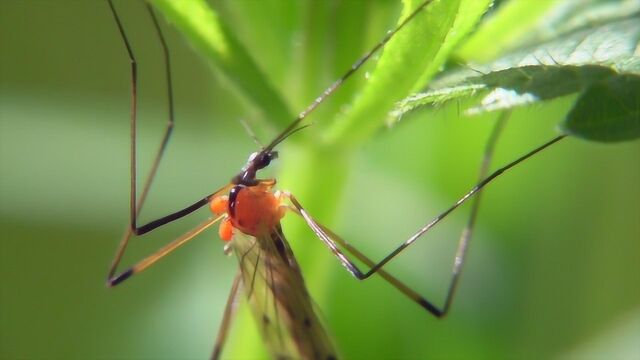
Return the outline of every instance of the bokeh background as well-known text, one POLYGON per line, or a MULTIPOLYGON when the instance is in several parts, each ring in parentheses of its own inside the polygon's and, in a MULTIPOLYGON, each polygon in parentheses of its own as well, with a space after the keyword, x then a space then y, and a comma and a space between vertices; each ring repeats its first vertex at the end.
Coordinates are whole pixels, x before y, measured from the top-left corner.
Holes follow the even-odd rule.
MULTIPOLYGON (((0 340, 0 359, 195 359, 209 356, 236 266, 236 259, 225 257, 215 230, 209 231, 147 272, 112 290, 104 287, 107 269, 128 217, 129 72, 125 51, 104 1, 63 1, 7 0, 0 2, 0 340)), ((309 232, 291 239, 320 312, 345 358, 514 358, 627 359, 640 356, 640 142, 605 145, 568 139, 500 178, 484 194, 478 226, 451 315, 437 321, 377 278, 364 282, 354 281, 309 232)), ((483 147, 496 115, 460 118, 460 103, 447 107, 418 113, 392 129, 384 130, 350 158, 348 174, 326 174, 326 178, 346 177, 344 189, 318 188, 318 196, 338 199, 331 215, 320 218, 375 259, 380 258, 474 185, 483 147)), ((168 25, 164 24, 174 64, 177 127, 143 216, 147 221, 188 204, 226 183, 256 146, 237 120, 259 117, 255 110, 168 25)), ((215 3, 296 112, 315 96, 363 50, 373 45, 393 23, 400 8, 391 1, 337 5, 338 15, 315 19, 327 29, 337 19, 364 39, 346 53, 319 50, 320 58, 305 57, 304 50, 314 46, 294 37, 287 43, 259 41, 251 26, 258 21, 278 23, 293 35, 306 23, 300 14, 284 14, 279 18, 254 12, 250 3, 215 3)), ((147 168, 168 115, 160 47, 142 3, 119 0, 117 4, 140 64, 140 130, 141 174, 147 168)), ((443 301, 457 239, 469 209, 465 207, 388 268, 438 304, 443 301)), ((497 149, 496 164, 504 163, 550 138, 572 99, 568 98, 516 111, 497 149)), ((206 209, 149 237, 134 240, 124 261, 131 263, 206 217, 206 209)), ((227 356, 262 356, 255 346, 251 317, 244 311, 233 331, 227 356)), ((295 146, 282 147, 283 164, 294 164, 295 146)), ((288 176, 283 186, 295 188, 296 176, 288 176)), ((362 73, 350 87, 365 81, 362 73)), ((284 225, 301 227, 298 219, 284 225)))

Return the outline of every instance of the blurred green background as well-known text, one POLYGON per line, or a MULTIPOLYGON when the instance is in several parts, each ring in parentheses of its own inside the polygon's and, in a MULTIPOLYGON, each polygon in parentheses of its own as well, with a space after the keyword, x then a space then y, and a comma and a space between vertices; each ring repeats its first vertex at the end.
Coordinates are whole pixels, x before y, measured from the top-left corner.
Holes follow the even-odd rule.
MULTIPOLYGON (((7 0, 0 2, 0 326, 0 357, 8 359, 165 358, 208 358, 236 267, 235 259, 225 257, 215 231, 209 231, 144 274, 111 291, 104 286, 107 269, 128 217, 129 70, 125 52, 105 1, 35 1, 7 0)), ((300 261, 312 294, 344 358, 516 358, 625 359, 640 356, 640 160, 640 142, 604 145, 569 138, 497 180, 485 193, 475 236, 451 315, 437 321, 377 278, 364 282, 354 281, 309 232, 288 241, 303 254, 300 261)), ((413 115, 394 129, 384 130, 350 158, 344 189, 318 188, 316 196, 339 199, 331 215, 319 218, 375 259, 380 258, 473 186, 483 147, 496 115, 468 118, 460 117, 459 104, 413 115)), ((177 127, 143 216, 146 221, 186 205, 228 182, 256 147, 237 120, 259 118, 257 112, 168 25, 164 24, 174 64, 177 127)), ((360 41, 343 54, 323 41, 319 59, 305 57, 305 50, 317 46, 294 36, 287 42, 259 41, 252 29, 258 20, 277 23, 290 36, 308 23, 296 12, 279 18, 251 11, 251 3, 215 3, 295 112, 299 111, 360 53, 375 43, 395 21, 399 7, 391 1, 334 6, 339 15, 316 18, 318 30, 356 32, 360 41), (332 28, 331 22, 338 18, 353 28, 332 28)), ((141 174, 147 168, 167 117, 160 47, 141 2, 116 1, 139 61, 141 174)), ((443 301, 457 238, 469 209, 465 207, 388 267, 437 304, 443 301)), ((572 99, 561 99, 549 104, 517 110, 498 147, 495 164, 502 164, 550 138, 572 99)), ((133 242, 124 262, 135 261, 207 216, 206 208, 184 221, 133 242)), ((230 354, 238 353, 251 331, 237 325, 229 344, 230 354)), ((282 147, 282 163, 295 164, 295 146, 282 147)), ((283 187, 295 187, 297 166, 290 167, 283 187)), ((356 87, 365 77, 361 73, 349 86, 356 87)), ((288 220, 285 226, 300 226, 299 220, 288 220)), ((315 204, 299 199, 313 210, 315 204)), ((320 116, 313 121, 330 121, 320 116)))

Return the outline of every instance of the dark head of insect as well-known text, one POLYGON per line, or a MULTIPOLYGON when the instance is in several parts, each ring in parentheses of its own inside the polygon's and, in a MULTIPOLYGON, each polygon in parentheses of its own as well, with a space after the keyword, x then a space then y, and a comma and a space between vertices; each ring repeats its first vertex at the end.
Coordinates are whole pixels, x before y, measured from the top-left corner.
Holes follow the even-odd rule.
POLYGON ((237 185, 254 186, 258 184, 258 180, 256 180, 256 175, 258 171, 265 168, 270 165, 271 161, 278 158, 278 152, 270 148, 272 147, 268 147, 258 152, 252 153, 249 157, 246 164, 237 175, 231 179, 232 184, 237 185))

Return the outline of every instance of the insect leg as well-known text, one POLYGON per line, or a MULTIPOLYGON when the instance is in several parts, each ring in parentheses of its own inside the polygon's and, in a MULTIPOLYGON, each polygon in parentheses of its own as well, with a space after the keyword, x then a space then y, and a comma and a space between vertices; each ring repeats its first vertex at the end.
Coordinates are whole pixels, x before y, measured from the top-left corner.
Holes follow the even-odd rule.
MULTIPOLYGON (((476 219, 478 214, 481 197, 482 193, 478 193, 472 201, 471 210, 467 223, 460 236, 452 269, 452 274, 444 304, 440 316, 445 316, 449 310, 455 294, 469 244, 472 238, 476 219)), ((505 111, 499 117, 491 133, 486 145, 478 176, 479 183, 487 176, 498 140, 507 121, 511 115, 511 111, 505 111)))
POLYGON ((241 292, 242 286, 242 276, 241 272, 238 272, 234 279, 228 300, 227 301, 221 324, 218 333, 213 351, 211 357, 212 360, 217 360, 221 355, 226 338, 238 304, 238 297, 241 292))
MULTIPOLYGON (((384 270, 385 269, 379 269, 376 273, 409 298, 428 311, 437 317, 441 317, 441 311, 422 296, 398 279, 384 270)), ((356 258, 370 267, 374 266, 375 262, 370 259, 358 250, 322 224, 315 223, 339 245, 356 258)), ((303 215, 296 207, 286 206, 287 210, 292 211, 301 216, 303 215)), ((290 196, 285 193, 285 197, 290 196)))
MULTIPOLYGON (((475 195, 490 182, 506 171, 564 138, 565 134, 554 138, 529 152, 495 171, 476 184, 472 189, 446 210, 437 216, 378 263, 374 263, 337 235, 313 219, 292 194, 283 192, 282 196, 287 197, 291 202, 297 213, 303 217, 305 221, 320 240, 324 242, 347 270, 356 278, 362 280, 366 279, 375 273, 380 273, 382 267, 407 247, 436 225, 457 208, 475 195), (341 250, 338 245, 344 248, 371 268, 364 273, 341 250)), ((453 270, 454 273, 445 304, 450 303, 457 283, 457 279, 468 244, 475 219, 475 215, 473 215, 464 231, 460 241, 453 270)), ((443 316, 448 309, 448 304, 442 309, 437 308, 398 280, 387 274, 384 278, 397 288, 437 317, 443 316)), ((499 133, 500 125, 496 130, 495 134, 499 133)), ((488 147, 492 153, 493 144, 488 147)), ((497 138, 497 135, 491 137, 497 138)))
MULTIPOLYGON (((379 269, 376 273, 379 275, 402 293, 435 316, 439 317, 443 316, 442 311, 436 306, 398 279, 383 269, 379 269)), ((318 224, 324 232, 330 235, 335 242, 345 249, 352 255, 365 264, 370 267, 374 267, 375 263, 358 250, 323 225, 318 224)))
POLYGON ((169 117, 158 149, 154 158, 151 168, 145 181, 139 199, 137 195, 137 62, 125 31, 112 0, 107 1, 122 40, 125 46, 130 63, 131 84, 130 143, 130 222, 120 242, 108 273, 109 282, 112 280, 130 239, 134 235, 141 235, 158 227, 182 217, 194 211, 207 204, 210 198, 222 190, 210 195, 183 209, 139 227, 137 225, 137 219, 147 196, 172 133, 174 125, 174 105, 172 88, 171 65, 169 51, 157 17, 148 3, 147 8, 153 22, 156 33, 162 45, 165 68, 169 117))
POLYGON ((112 287, 117 285, 129 278, 133 275, 141 272, 148 268, 159 260, 187 242, 226 216, 227 215, 221 215, 215 218, 211 218, 203 222, 196 227, 161 248, 151 255, 148 256, 131 267, 115 276, 108 277, 107 286, 112 287))

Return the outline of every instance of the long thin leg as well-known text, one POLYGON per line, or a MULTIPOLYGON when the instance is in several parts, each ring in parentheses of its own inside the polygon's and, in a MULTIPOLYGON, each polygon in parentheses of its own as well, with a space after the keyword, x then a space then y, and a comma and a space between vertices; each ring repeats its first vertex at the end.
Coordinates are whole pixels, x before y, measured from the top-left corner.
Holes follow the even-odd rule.
MULTIPOLYGON (((289 198, 293 206, 304 219, 313 231, 333 253, 347 270, 356 278, 362 280, 369 278, 373 273, 379 273, 382 267, 407 247, 432 228, 457 208, 475 195, 483 188, 493 180, 506 171, 564 138, 566 135, 560 135, 547 142, 495 171, 481 181, 450 207, 432 220, 378 263, 372 262, 341 238, 321 225, 311 217, 293 195, 285 192, 283 196, 289 198), (337 244, 342 246, 371 268, 366 272, 362 272, 340 249, 337 244)), ((463 232, 454 264, 454 277, 448 293, 444 308, 440 309, 433 305, 398 281, 398 285, 390 280, 393 285, 433 314, 438 317, 443 316, 447 311, 453 295, 468 243, 471 234, 470 230, 473 226, 475 219, 474 214, 463 232)), ((494 132, 496 139, 500 128, 494 132)), ((489 148, 493 153, 493 144, 489 148)))
MULTIPOLYGON (((449 312, 457 287, 460 277, 468 247, 473 235, 473 232, 479 209, 482 193, 480 192, 475 197, 472 202, 472 206, 468 221, 460 237, 456 253, 452 270, 452 275, 442 311, 440 316, 444 316, 449 312)), ((511 111, 505 111, 500 116, 497 121, 487 142, 478 176, 478 182, 480 182, 487 176, 499 137, 511 114, 511 111)))
MULTIPOLYGON (((434 312, 435 306, 430 303, 419 294, 401 281, 383 269, 378 269, 377 274, 379 275, 401 292, 415 302, 433 314, 437 316, 436 312, 434 312)), ((330 235, 333 240, 342 247, 346 249, 349 253, 368 266, 372 267, 376 264, 357 249, 345 241, 331 230, 321 224, 317 223, 318 226, 325 232, 330 235)), ((302 216, 301 212, 297 208, 290 206, 284 205, 287 210, 295 212, 297 215, 302 216)), ((285 193, 281 193, 286 197, 290 196, 285 193)))
POLYGON ((203 222, 196 227, 161 248, 151 255, 145 258, 126 270, 116 276, 109 277, 107 284, 110 287, 116 286, 129 278, 133 275, 140 273, 151 266, 159 260, 172 252, 176 249, 185 244, 199 234, 226 216, 227 215, 222 215, 215 218, 211 218, 203 222))
MULTIPOLYGON (((413 290, 404 283, 382 269, 377 270, 377 274, 381 276, 402 293, 435 316, 439 318, 444 316, 448 313, 456 289, 468 245, 471 239, 475 222, 479 208, 480 193, 475 198, 472 204, 472 208, 467 225, 465 227, 460 238, 452 271, 452 276, 446 298, 444 307, 441 309, 413 290)), ((487 143, 480 168, 478 182, 486 177, 498 138, 503 129, 511 112, 504 112, 500 117, 495 125, 487 143)), ((359 251, 323 225, 318 223, 322 230, 331 236, 334 241, 351 254, 368 266, 372 267, 376 264, 359 251)), ((302 214, 295 208, 290 208, 299 215, 302 214)))
POLYGON ((130 165, 130 222, 120 242, 108 273, 108 279, 112 280, 132 235, 141 235, 169 222, 173 221, 186 215, 207 204, 210 198, 216 195, 226 187, 214 193, 177 212, 161 218, 139 227, 137 225, 137 218, 143 206, 160 164, 161 160, 173 131, 174 123, 174 105, 172 89, 171 64, 168 48, 160 26, 151 6, 147 4, 147 8, 152 19, 158 37, 162 45, 164 58, 169 117, 158 149, 154 158, 151 168, 145 181, 139 198, 137 198, 137 62, 123 26, 111 0, 107 0, 122 40, 126 48, 131 68, 131 104, 130 123, 131 143, 130 152, 131 156, 130 165))
POLYGON ((218 334, 211 357, 212 360, 217 360, 221 355, 228 331, 236 311, 238 303, 238 297, 242 289, 242 276, 241 272, 238 272, 234 279, 226 305, 221 324, 219 328, 218 334))
POLYGON ((126 48, 130 64, 131 86, 130 133, 131 134, 130 149, 131 158, 130 165, 130 208, 131 228, 136 228, 135 223, 136 213, 136 206, 137 164, 136 149, 137 111, 137 62, 125 31, 113 4, 112 0, 107 0, 112 14, 122 40, 126 48))
MULTIPOLYGON (((166 41, 154 11, 149 3, 146 3, 147 8, 153 22, 155 30, 162 45, 165 69, 165 77, 167 86, 168 118, 160 144, 148 175, 145 181, 142 192, 137 204, 133 203, 135 207, 132 216, 132 228, 137 229, 137 218, 145 201, 154 178, 156 174, 161 160, 167 147, 170 138, 173 132, 174 124, 174 106, 172 82, 170 55, 166 41)), ((132 150, 133 164, 137 161, 136 147, 134 143, 132 150)), ((135 193, 137 184, 132 184, 134 193, 135 193)), ((132 138, 132 142, 136 142, 136 138, 132 138)), ((132 169, 134 175, 136 169, 132 169)))
MULTIPOLYGON (((440 318, 443 314, 439 309, 428 300, 395 277, 387 272, 383 269, 380 269, 375 273, 379 275, 402 293, 435 316, 440 318)), ((329 229, 322 225, 318 224, 322 229, 325 232, 331 236, 334 241, 363 263, 370 267, 374 267, 375 263, 354 247, 341 238, 329 229)))

